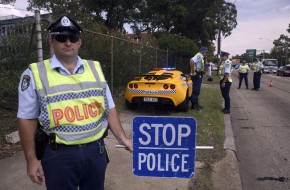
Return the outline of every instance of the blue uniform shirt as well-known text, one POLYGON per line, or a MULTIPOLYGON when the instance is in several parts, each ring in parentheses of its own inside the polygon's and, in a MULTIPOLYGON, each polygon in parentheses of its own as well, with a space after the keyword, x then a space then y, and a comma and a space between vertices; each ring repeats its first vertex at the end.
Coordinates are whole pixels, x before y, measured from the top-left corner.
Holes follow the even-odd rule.
MULTIPOLYGON (((33 75, 30 69, 28 68, 23 72, 21 76, 21 80, 18 87, 18 95, 19 101, 17 117, 19 118, 26 119, 37 119, 40 113, 40 106, 37 94, 35 88, 35 84, 34 80, 33 75)), ((65 75, 69 75, 70 73, 59 61, 54 55, 50 60, 51 64, 51 66, 50 64, 51 69, 55 69, 61 74, 65 75)), ((83 73, 84 69, 83 64, 83 60, 79 57, 78 56, 77 64, 75 68, 74 69, 73 74, 79 73, 83 73)), ((106 89, 106 94, 109 106, 109 110, 115 107, 111 93, 109 88, 107 84, 106 89)))
POLYGON ((192 59, 196 65, 196 69, 199 70, 204 68, 203 61, 203 55, 201 53, 197 53, 192 59))

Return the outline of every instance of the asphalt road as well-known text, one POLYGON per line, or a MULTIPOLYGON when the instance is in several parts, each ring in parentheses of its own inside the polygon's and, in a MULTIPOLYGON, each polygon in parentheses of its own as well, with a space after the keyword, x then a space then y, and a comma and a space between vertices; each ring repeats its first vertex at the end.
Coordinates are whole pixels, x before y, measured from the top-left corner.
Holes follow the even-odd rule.
MULTIPOLYGON (((246 90, 244 83, 241 89, 237 89, 238 85, 237 70, 233 72, 233 84, 231 90, 231 117, 237 152, 237 155, 243 190, 286 190, 290 189, 290 77, 283 78, 268 74, 262 76, 261 88, 260 91, 246 90), (269 87, 271 80, 273 87, 269 87)), ((253 73, 249 73, 250 88, 253 87, 252 79, 253 73)))

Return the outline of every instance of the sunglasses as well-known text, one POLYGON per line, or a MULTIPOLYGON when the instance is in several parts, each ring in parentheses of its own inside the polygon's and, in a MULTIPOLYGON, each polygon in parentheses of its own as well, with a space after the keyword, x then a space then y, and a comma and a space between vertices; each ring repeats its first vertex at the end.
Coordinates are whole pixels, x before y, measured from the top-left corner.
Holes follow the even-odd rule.
POLYGON ((67 41, 67 39, 69 39, 71 43, 75 43, 79 41, 80 37, 81 36, 75 35, 56 35, 52 37, 54 38, 53 39, 57 40, 59 42, 63 43, 67 41))

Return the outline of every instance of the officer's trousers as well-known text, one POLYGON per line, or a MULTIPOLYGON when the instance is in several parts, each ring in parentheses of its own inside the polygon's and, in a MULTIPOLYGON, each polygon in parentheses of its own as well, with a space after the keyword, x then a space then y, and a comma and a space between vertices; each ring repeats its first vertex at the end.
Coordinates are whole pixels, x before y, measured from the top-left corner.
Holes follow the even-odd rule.
POLYGON ((239 89, 241 87, 243 79, 245 80, 245 84, 248 89, 248 73, 240 73, 239 76, 240 76, 239 79, 239 89))
POLYGON ((223 80, 221 80, 220 83, 220 87, 222 96, 224 99, 224 103, 225 109, 229 110, 230 111, 230 88, 232 83, 228 81, 225 83, 225 87, 222 88, 222 84, 223 80))
POLYGON ((259 89, 260 87, 260 82, 262 73, 260 72, 254 72, 253 81, 254 89, 259 89))
POLYGON ((192 83, 192 92, 191 101, 193 106, 197 104, 198 104, 198 100, 200 93, 201 86, 202 82, 202 75, 196 75, 191 77, 192 83))
MULTIPOLYGON (((78 190, 78 186, 80 190, 104 190, 105 173, 107 165, 107 161, 106 150, 99 147, 101 142, 97 141, 83 146, 74 145, 72 146, 60 145, 57 150, 53 150, 50 145, 47 145, 44 156, 41 162, 42 164, 45 176, 45 181, 47 190, 78 190)), ((103 139, 102 144, 103 148, 104 148, 103 139)))

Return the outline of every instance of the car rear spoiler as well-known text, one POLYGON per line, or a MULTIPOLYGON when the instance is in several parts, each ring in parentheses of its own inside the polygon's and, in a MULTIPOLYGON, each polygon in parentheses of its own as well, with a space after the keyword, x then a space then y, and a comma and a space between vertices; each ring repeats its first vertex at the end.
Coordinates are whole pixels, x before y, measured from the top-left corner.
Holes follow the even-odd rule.
POLYGON ((133 78, 133 80, 141 80, 142 77, 144 77, 144 79, 149 80, 153 80, 151 79, 156 80, 158 80, 156 81, 169 78, 174 78, 170 75, 164 75, 148 74, 144 74, 142 75, 135 75, 133 78))

